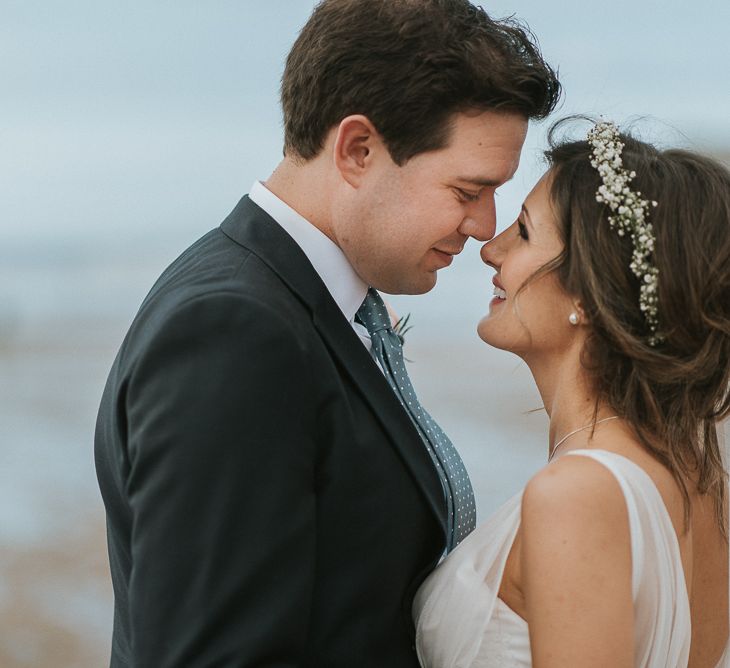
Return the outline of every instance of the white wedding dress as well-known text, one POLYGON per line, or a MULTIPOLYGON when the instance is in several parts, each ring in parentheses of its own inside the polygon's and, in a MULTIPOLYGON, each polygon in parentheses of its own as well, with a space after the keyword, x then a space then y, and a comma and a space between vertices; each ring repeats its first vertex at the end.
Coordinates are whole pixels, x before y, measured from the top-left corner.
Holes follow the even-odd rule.
MULTIPOLYGON (((527 623, 497 597, 506 561, 519 526, 522 494, 518 493, 469 536, 446 558, 421 586, 414 602, 414 613, 418 656, 423 668, 519 668, 532 666, 527 623)), ((591 457, 609 469, 618 481, 627 503, 631 536, 632 562, 632 586, 635 617, 635 666, 643 668, 685 668, 688 661, 691 633, 689 604, 677 538, 664 503, 653 481, 640 467, 621 455, 601 450, 574 450, 564 455, 591 457)), ((717 667, 730 668, 730 642, 717 667)))

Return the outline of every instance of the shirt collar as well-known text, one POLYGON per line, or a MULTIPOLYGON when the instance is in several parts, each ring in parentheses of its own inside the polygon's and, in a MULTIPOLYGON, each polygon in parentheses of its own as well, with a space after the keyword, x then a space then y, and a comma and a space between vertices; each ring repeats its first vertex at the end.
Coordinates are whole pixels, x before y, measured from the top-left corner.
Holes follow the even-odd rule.
POLYGON ((301 248, 320 277, 348 322, 353 322, 356 313, 366 297, 368 286, 357 274, 340 248, 326 235, 282 200, 265 187, 262 182, 256 181, 250 190, 249 198, 275 220, 293 239, 301 248))

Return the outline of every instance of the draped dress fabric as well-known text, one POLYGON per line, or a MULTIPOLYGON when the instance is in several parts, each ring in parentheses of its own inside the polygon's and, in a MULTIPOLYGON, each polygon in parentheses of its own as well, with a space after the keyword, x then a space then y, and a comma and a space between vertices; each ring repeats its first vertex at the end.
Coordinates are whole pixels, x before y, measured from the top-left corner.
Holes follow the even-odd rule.
MULTIPOLYGON (((421 586, 414 602, 417 652, 423 668, 468 668, 531 667, 528 624, 497 597, 507 559, 520 523, 521 491, 481 525, 448 556, 421 586)), ((600 450, 574 450, 565 455, 590 457, 603 465, 614 475, 623 493, 628 511, 632 556, 632 589, 635 617, 635 666, 642 668, 683 668, 687 666, 691 636, 690 608, 677 538, 671 520, 658 490, 649 476, 640 467, 621 455, 600 450)), ((718 668, 730 668, 730 650, 727 646, 718 668)))

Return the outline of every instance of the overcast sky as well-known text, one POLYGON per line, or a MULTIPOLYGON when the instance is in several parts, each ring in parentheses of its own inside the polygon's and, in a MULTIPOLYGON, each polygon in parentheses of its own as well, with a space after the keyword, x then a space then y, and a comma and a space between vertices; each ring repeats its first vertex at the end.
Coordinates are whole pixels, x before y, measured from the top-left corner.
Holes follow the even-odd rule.
MULTIPOLYGON (((6 255, 34 248, 91 247, 103 252, 143 252, 150 247, 181 248, 221 220, 256 178, 266 178, 281 156, 281 128, 278 87, 285 54, 314 5, 310 0, 208 1, 0 0, 0 241, 6 255)), ((667 127, 679 129, 702 148, 730 145, 730 38, 730 3, 645 0, 602 2, 567 0, 559 4, 539 0, 498 1, 484 6, 495 17, 513 13, 530 23, 548 60, 559 68, 566 93, 560 113, 597 110, 619 120, 634 115, 649 115, 651 132, 665 133, 667 127)), ((535 155, 543 140, 544 125, 531 131, 520 175, 501 206, 512 209, 539 172, 535 155)))

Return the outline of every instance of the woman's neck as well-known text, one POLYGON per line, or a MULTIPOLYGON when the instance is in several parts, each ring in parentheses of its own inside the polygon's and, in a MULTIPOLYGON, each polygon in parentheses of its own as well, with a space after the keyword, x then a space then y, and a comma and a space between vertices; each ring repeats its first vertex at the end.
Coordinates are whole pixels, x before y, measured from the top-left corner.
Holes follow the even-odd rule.
POLYGON ((597 402, 597 397, 587 374, 580 360, 580 352, 577 348, 562 355, 546 355, 541 358, 526 359, 541 396, 546 411, 550 419, 549 438, 549 453, 553 448, 555 443, 572 431, 591 424, 594 419, 601 419, 613 414, 609 408, 597 402))

